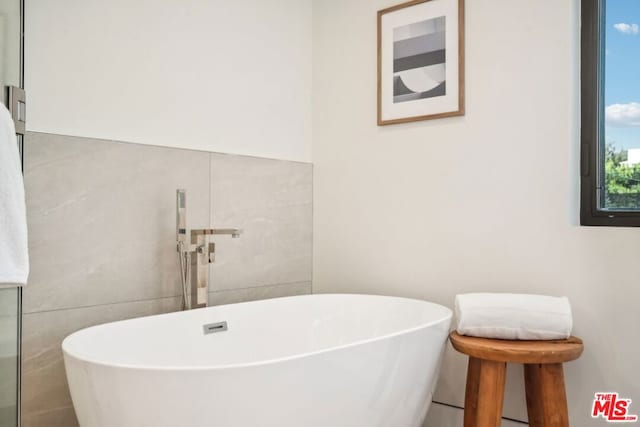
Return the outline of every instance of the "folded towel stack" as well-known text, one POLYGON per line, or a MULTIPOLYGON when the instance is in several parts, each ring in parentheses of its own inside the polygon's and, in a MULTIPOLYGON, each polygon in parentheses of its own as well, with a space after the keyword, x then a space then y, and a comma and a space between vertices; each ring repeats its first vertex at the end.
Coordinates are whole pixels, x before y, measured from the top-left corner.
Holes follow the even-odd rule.
POLYGON ((565 339, 570 337, 573 323, 570 304, 568 298, 537 295, 517 294, 500 294, 478 293, 457 295, 455 301, 455 312, 457 320, 457 332, 462 335, 490 338, 517 340, 544 340, 565 339))

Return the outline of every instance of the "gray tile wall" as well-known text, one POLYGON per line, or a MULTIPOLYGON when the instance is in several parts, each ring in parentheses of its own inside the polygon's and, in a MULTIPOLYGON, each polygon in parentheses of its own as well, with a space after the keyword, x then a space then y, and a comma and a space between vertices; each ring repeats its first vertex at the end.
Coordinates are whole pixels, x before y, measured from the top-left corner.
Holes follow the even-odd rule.
POLYGON ((245 231, 239 240, 222 236, 216 240, 216 264, 211 266, 210 303, 214 305, 311 292, 312 210, 312 168, 310 164, 219 154, 37 133, 28 133, 25 146, 25 172, 31 263, 30 282, 23 292, 23 427, 68 427, 77 425, 67 388, 60 344, 65 336, 84 327, 111 321, 178 310, 180 306, 180 286, 175 249, 175 189, 184 187, 188 193, 188 228, 215 227, 239 227, 245 231))
POLYGON ((215 263, 211 265, 212 291, 233 290, 270 284, 292 284, 311 281, 312 255, 311 240, 313 231, 309 226, 312 222, 312 169, 309 164, 218 154, 213 154, 211 158, 211 223, 221 228, 241 228, 245 231, 240 239, 219 239, 216 243, 217 254, 215 263))

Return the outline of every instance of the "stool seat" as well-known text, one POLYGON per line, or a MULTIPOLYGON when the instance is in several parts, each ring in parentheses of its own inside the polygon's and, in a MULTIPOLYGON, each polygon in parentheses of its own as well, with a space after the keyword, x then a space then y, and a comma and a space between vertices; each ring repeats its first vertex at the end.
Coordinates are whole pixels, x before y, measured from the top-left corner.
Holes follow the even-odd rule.
POLYGON ((562 363, 577 359, 583 353, 583 341, 576 337, 571 337, 566 340, 544 341, 519 341, 492 339, 462 336, 453 331, 450 335, 450 341, 456 350, 469 356, 465 396, 464 427, 499 427, 501 422, 507 363, 519 363, 524 365, 525 383, 529 427, 569 427, 569 421, 562 363))
POLYGON ((450 340, 454 348, 459 352, 479 359, 510 363, 531 364, 547 364, 568 362, 579 358, 584 348, 582 340, 572 336, 565 340, 535 341, 521 341, 493 339, 463 336, 454 331, 450 335, 450 340))

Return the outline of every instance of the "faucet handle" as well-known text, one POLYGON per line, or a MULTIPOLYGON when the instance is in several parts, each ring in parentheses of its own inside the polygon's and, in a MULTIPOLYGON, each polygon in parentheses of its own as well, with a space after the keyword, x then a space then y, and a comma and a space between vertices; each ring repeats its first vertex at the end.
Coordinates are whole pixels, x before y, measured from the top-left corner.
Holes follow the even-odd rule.
POLYGON ((215 244, 214 242, 210 242, 208 245, 209 263, 214 263, 215 261, 215 244))

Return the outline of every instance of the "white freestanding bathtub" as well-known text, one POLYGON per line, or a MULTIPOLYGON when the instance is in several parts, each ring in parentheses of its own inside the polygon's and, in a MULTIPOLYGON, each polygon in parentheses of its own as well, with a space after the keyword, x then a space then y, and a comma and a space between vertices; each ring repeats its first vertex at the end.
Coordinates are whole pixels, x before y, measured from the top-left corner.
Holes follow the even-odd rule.
POLYGON ((433 303, 403 298, 360 295, 308 295, 220 306, 111 323, 82 330, 67 337, 62 344, 67 376, 76 413, 81 427, 419 427, 428 410, 451 320, 451 310, 433 303), (228 329, 214 324, 227 321, 228 329))

